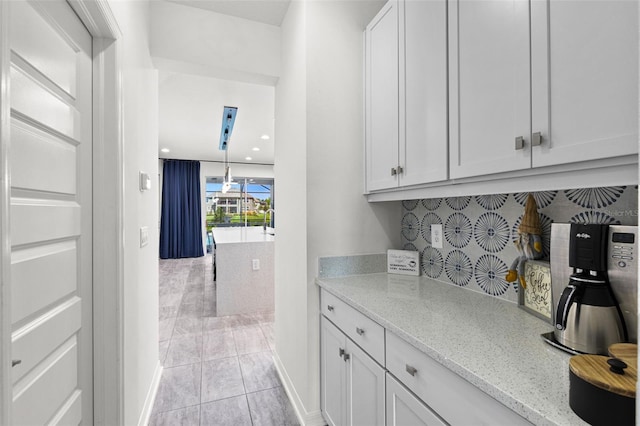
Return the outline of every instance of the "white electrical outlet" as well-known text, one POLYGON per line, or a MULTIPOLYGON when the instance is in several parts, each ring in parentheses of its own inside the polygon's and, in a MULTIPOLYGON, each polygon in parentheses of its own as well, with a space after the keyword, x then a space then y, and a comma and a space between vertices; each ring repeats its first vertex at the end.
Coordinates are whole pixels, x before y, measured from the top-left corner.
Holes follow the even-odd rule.
POLYGON ((442 224, 431 224, 431 231, 432 247, 435 248, 443 248, 443 231, 442 224))
POLYGON ((253 259, 252 262, 252 267, 254 271, 256 271, 260 269, 260 260, 258 259, 253 259))

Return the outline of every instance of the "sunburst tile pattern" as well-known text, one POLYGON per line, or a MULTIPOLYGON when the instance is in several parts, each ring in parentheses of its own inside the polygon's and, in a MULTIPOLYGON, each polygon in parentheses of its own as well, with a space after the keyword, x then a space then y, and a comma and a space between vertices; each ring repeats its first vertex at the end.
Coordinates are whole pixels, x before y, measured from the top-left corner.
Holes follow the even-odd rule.
MULTIPOLYGON (((513 242, 517 235, 528 193, 496 194, 403 201, 401 232, 403 249, 421 252, 421 275, 515 302, 517 301, 518 284, 505 282, 506 269, 519 254, 513 242), (443 224, 444 248, 432 248, 431 224, 443 224)), ((592 223, 638 225, 638 186, 620 186, 615 187, 569 189, 556 191, 542 191, 532 193, 538 207, 542 230, 543 253, 547 259, 549 255, 551 223, 592 223)))

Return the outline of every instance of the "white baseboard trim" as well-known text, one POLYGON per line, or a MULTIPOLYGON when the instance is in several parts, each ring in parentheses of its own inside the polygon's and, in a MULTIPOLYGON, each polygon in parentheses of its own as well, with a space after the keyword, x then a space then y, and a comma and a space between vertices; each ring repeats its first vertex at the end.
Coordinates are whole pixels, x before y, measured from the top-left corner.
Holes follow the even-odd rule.
POLYGON ((297 417, 302 426, 325 426, 326 423, 320 411, 318 410, 310 412, 307 411, 283 365, 276 351, 273 355, 275 367, 284 389, 291 402, 297 417))
POLYGON ((153 376, 142 411, 139 418, 138 426, 148 426, 157 393, 162 375, 163 368, 160 361, 158 361, 153 376))

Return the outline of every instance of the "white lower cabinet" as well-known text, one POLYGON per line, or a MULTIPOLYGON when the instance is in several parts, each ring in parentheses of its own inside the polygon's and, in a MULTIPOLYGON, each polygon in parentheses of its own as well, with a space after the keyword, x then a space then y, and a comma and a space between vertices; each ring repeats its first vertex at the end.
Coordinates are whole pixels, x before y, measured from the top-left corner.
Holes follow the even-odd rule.
POLYGON ((447 425, 436 414, 419 399, 416 397, 391 375, 386 373, 386 390, 387 426, 442 426, 447 425))
POLYGON ((385 424, 385 370, 326 318, 322 315, 321 320, 321 407, 324 418, 330 426, 347 425, 357 425, 368 426, 385 424))
POLYGON ((367 426, 462 425, 531 425, 528 421, 510 409, 389 330, 384 328, 326 290, 321 290, 321 340, 320 344, 321 380, 321 411, 328 426, 357 425, 367 426))

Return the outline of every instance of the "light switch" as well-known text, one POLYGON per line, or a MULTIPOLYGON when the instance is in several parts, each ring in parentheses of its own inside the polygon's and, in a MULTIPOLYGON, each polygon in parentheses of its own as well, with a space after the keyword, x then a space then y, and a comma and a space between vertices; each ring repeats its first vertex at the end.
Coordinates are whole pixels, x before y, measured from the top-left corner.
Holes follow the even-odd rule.
POLYGON ((151 187, 150 177, 149 174, 141 171, 139 174, 140 181, 139 183, 140 187, 140 191, 145 191, 150 189, 151 187))
POLYGON ((147 245, 149 240, 148 227, 145 226, 140 228, 140 247, 143 247, 147 245))
POLYGON ((443 248, 443 231, 442 224, 431 224, 431 233, 432 247, 435 248, 443 248))

